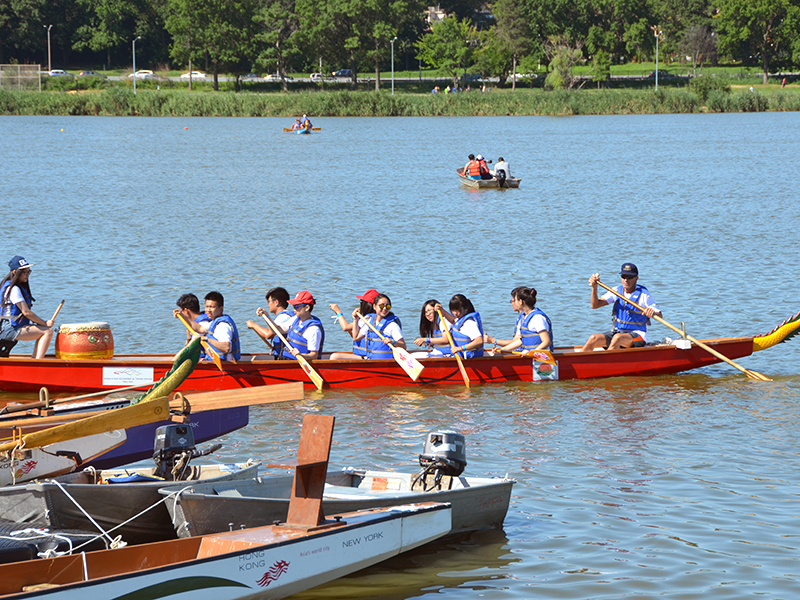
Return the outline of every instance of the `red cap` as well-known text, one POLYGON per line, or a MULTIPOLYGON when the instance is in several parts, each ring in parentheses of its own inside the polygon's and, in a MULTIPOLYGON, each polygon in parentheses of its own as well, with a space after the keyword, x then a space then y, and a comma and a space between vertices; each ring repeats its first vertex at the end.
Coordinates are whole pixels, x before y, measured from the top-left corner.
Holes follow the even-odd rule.
POLYGON ((379 296, 379 292, 374 289, 369 289, 361 295, 357 295, 356 297, 361 300, 371 303, 374 303, 375 299, 379 296))
POLYGON ((289 304, 295 305, 298 304, 304 304, 315 305, 315 300, 313 296, 310 292, 304 290, 300 292, 296 295, 294 299, 289 300, 289 304))

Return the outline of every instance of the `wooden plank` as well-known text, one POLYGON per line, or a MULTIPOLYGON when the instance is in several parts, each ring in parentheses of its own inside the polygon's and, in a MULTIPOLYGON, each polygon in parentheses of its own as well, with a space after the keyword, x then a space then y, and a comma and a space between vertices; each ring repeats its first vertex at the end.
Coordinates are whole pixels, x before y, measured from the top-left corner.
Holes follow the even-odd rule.
MULTIPOLYGON (((304 399, 303 383, 298 381, 293 383, 279 384, 231 390, 189 394, 184 395, 185 400, 189 402, 192 413, 225 408, 229 408, 300 400, 304 399)), ((174 401, 170 404, 174 408, 180 408, 178 402, 174 401)))
MULTIPOLYGON (((55 426, 41 431, 33 432, 22 437, 26 448, 37 447, 117 429, 126 429, 140 425, 168 419, 169 415, 169 404, 167 398, 161 398, 128 407, 105 412, 70 423, 55 426)), ((0 443, 0 452, 12 450, 18 445, 14 442, 0 443)))

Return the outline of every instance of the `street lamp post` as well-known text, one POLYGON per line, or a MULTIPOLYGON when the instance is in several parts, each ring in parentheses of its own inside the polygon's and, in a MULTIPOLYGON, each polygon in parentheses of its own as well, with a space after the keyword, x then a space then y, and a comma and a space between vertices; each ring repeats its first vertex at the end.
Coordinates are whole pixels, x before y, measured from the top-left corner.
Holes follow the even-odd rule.
POLYGON ((658 26, 652 26, 651 28, 654 32, 656 40, 656 46, 655 69, 655 90, 658 91, 658 77, 659 73, 658 69, 659 49, 659 40, 662 35, 662 32, 658 26))
POLYGON ((48 73, 52 70, 51 65, 51 42, 50 31, 53 26, 52 24, 47 26, 44 26, 47 30, 48 56, 48 73))
POLYGON ((136 80, 135 49, 135 44, 137 40, 141 39, 141 36, 137 36, 132 42, 132 47, 133 69, 133 77, 134 91, 134 95, 136 95, 136 80))
POLYGON ((391 95, 394 96, 394 43, 398 37, 396 36, 390 41, 391 47, 391 70, 392 86, 392 90, 391 95))

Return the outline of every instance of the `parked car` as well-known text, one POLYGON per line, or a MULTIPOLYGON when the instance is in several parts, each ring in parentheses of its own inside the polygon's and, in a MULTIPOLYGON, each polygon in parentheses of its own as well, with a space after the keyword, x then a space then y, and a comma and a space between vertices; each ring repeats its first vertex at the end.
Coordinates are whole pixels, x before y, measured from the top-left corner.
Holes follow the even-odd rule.
POLYGON ((251 72, 241 77, 242 82, 243 81, 256 81, 262 79, 262 77, 257 74, 251 72))
POLYGON ((91 70, 85 70, 80 72, 78 76, 81 77, 99 77, 104 79, 107 77, 104 75, 91 70))
POLYGON ((137 70, 136 72, 128 75, 128 78, 133 78, 141 80, 146 79, 158 79, 158 76, 151 70, 137 70))
POLYGON ((336 78, 352 78, 353 76, 353 71, 350 69, 341 69, 332 73, 332 76, 336 78))
POLYGON ((321 73, 312 73, 310 76, 310 80, 313 82, 317 82, 326 81, 331 79, 328 75, 321 73))
MULTIPOLYGON (((657 70, 658 78, 661 79, 672 78, 676 78, 677 75, 661 70, 657 70)), ((656 75, 656 71, 651 71, 646 78, 655 79, 656 75)))
MULTIPOLYGON (((272 74, 267 74, 262 78, 266 81, 270 81, 272 82, 281 81, 281 76, 277 72, 272 74)), ((294 81, 293 77, 284 74, 284 79, 289 82, 294 81)))
POLYGON ((465 74, 461 76, 460 80, 463 82, 477 82, 481 80, 481 75, 479 74, 465 74))
POLYGON ((74 77, 74 75, 70 73, 63 70, 58 69, 54 69, 49 71, 49 76, 54 77, 60 77, 58 76, 64 77, 62 76, 74 77))
POLYGON ((198 71, 192 71, 182 74, 180 77, 181 80, 190 80, 188 79, 197 80, 206 80, 206 74, 202 72, 198 71))
POLYGON ((508 80, 509 82, 517 80, 517 82, 522 81, 529 81, 538 77, 538 75, 534 73, 517 73, 517 74, 509 76, 508 80))

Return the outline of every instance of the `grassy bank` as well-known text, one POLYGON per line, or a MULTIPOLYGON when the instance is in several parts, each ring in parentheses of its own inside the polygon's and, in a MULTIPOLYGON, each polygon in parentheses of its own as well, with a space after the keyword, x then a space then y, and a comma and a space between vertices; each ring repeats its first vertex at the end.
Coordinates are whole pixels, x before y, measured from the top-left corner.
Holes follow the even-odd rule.
POLYGON ((767 87, 752 91, 747 87, 728 92, 714 92, 705 100, 687 89, 633 90, 607 90, 545 91, 537 89, 512 92, 504 90, 455 94, 400 94, 392 96, 388 93, 337 91, 263 94, 174 90, 140 90, 136 96, 128 89, 113 88, 75 93, 0 91, 0 115, 164 116, 231 116, 292 117, 303 113, 316 116, 454 116, 541 115, 545 116, 714 112, 800 111, 800 90, 767 87))

